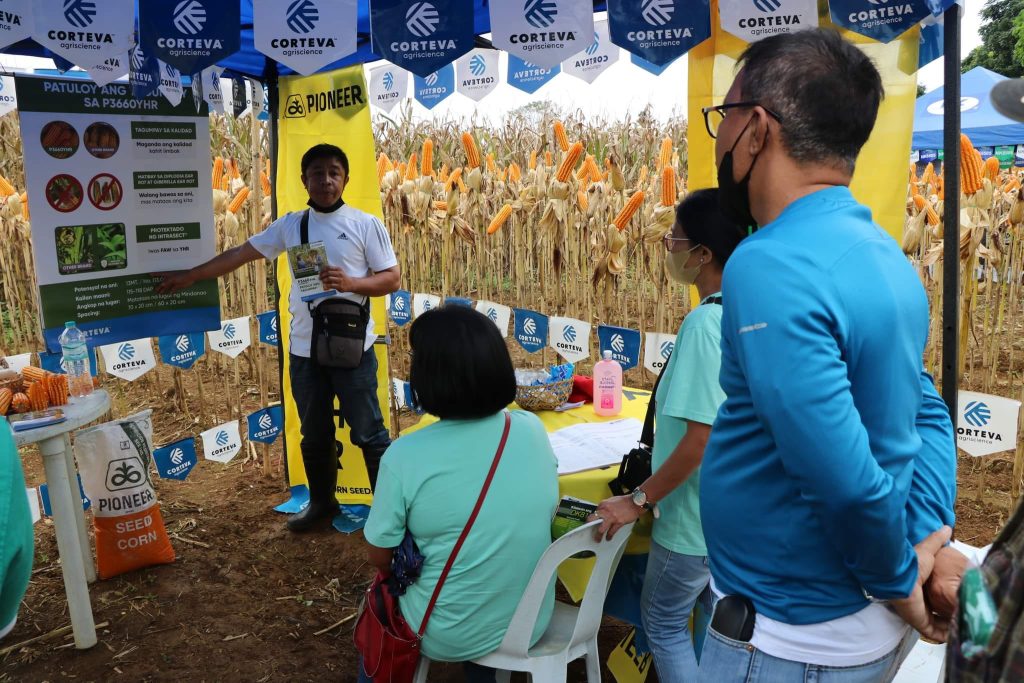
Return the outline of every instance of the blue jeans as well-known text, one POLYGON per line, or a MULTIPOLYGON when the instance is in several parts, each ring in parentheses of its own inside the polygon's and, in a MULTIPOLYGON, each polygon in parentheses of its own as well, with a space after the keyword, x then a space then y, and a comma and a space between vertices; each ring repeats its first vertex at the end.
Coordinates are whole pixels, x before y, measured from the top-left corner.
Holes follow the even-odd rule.
POLYGON ((652 541, 641 599, 641 615, 660 683, 692 683, 698 679, 698 664, 689 628, 689 619, 695 605, 699 599, 708 615, 711 611, 711 593, 708 587, 710 574, 706 557, 675 553, 652 541))
POLYGON ((902 663, 917 641, 918 634, 912 629, 894 650, 875 661, 860 665, 847 667, 824 666, 781 659, 761 652, 748 643, 732 640, 709 628, 700 666, 700 681, 708 683, 788 683, 792 681, 801 681, 817 683, 885 683, 893 679, 902 663))
POLYGON ((373 347, 364 352, 359 366, 352 369, 323 367, 307 358, 290 354, 290 368, 291 390, 296 403, 301 425, 301 451, 307 473, 324 471, 325 463, 332 463, 335 467, 340 454, 336 436, 334 399, 339 401, 338 424, 348 424, 352 443, 362 449, 372 484, 375 484, 380 458, 391 442, 389 434, 385 427, 377 395, 377 362, 373 347))

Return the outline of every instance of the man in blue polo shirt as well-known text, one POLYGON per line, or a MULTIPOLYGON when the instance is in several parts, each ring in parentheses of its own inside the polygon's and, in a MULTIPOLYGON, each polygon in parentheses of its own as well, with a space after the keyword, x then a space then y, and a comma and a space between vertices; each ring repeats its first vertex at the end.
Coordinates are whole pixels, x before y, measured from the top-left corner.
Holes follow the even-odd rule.
POLYGON ((829 682, 890 680, 917 635, 908 625, 933 639, 944 639, 945 624, 925 601, 923 585, 950 533, 955 492, 955 449, 949 416, 921 362, 928 330, 928 305, 923 287, 895 241, 873 222, 870 211, 854 199, 848 187, 857 155, 872 130, 884 88, 871 59, 832 30, 814 29, 752 43, 741 59, 741 69, 722 105, 704 110, 708 131, 716 139, 722 207, 742 225, 762 226, 740 245, 724 270, 721 386, 727 394, 706 447, 701 486, 701 512, 718 603, 701 662, 702 681, 801 681, 827 672, 829 682))

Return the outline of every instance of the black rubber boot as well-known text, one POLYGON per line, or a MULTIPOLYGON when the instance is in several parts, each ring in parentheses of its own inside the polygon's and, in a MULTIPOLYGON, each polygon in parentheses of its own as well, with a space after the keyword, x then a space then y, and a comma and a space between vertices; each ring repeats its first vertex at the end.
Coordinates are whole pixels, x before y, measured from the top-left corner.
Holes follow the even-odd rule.
POLYGON ((364 460, 368 475, 372 492, 376 490, 376 483, 381 459, 388 447, 380 448, 375 448, 367 447, 362 449, 364 460))
POLYGON ((310 496, 310 501, 306 508, 299 512, 290 516, 287 522, 287 528, 293 532, 303 532, 322 526, 325 519, 328 523, 338 512, 339 508, 335 494, 337 479, 337 460, 334 456, 329 459, 304 462, 310 496))

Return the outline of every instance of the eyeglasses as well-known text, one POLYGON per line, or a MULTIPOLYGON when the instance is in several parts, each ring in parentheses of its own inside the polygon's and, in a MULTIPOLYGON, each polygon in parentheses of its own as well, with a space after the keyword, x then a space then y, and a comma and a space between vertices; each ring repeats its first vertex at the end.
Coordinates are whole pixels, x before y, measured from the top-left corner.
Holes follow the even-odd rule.
POLYGON ((717 130, 726 117, 727 110, 737 108, 747 108, 757 106, 761 106, 764 111, 774 118, 781 124, 782 120, 780 115, 758 103, 753 101, 744 101, 713 106, 702 108, 702 110, 707 131, 712 139, 717 138, 717 130))
POLYGON ((687 242, 692 242, 691 238, 683 238, 673 237, 670 233, 666 233, 662 239, 665 249, 671 252, 678 251, 675 247, 676 243, 687 242))

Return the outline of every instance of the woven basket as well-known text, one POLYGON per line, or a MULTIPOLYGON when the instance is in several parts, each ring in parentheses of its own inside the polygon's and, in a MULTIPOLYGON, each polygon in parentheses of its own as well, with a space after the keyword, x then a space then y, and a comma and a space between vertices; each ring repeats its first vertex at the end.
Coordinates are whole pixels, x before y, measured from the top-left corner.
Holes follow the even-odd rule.
POLYGON ((24 384, 22 376, 18 373, 11 374, 9 370, 5 371, 0 369, 0 389, 10 389, 13 393, 17 393, 23 390, 24 384))
POLYGON ((571 377, 566 379, 541 385, 533 385, 529 386, 521 385, 517 386, 516 402, 521 408, 534 412, 546 410, 553 410, 565 403, 571 392, 573 381, 571 377))

